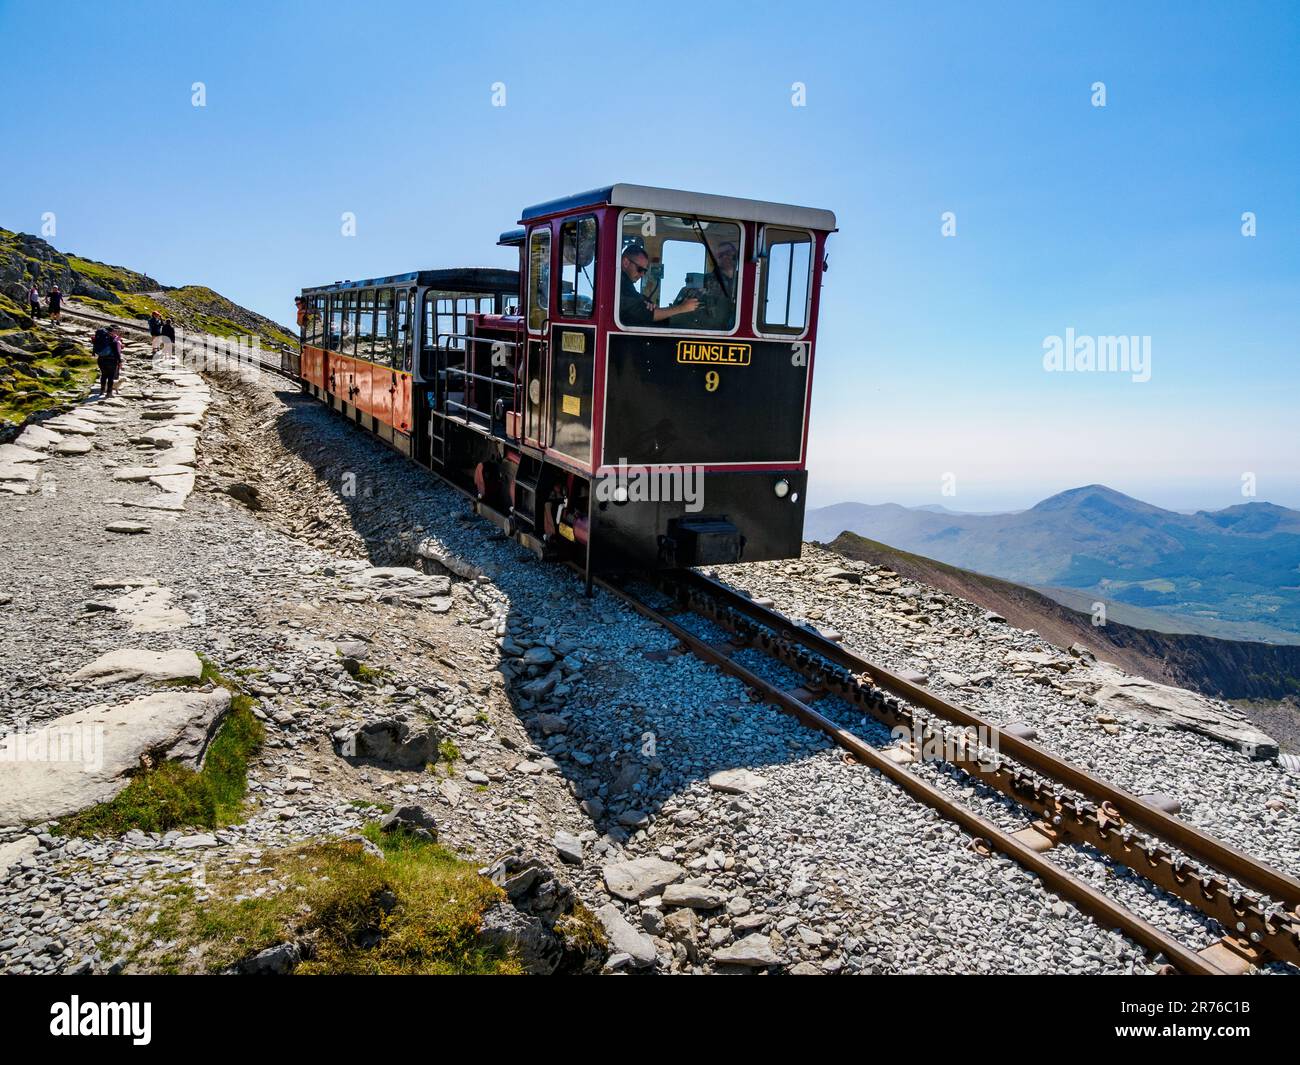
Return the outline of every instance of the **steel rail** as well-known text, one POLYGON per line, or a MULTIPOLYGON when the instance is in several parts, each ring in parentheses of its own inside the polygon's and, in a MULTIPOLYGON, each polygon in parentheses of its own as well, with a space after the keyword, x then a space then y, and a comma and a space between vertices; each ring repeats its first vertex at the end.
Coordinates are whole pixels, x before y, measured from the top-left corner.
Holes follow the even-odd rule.
POLYGON ((1300 914, 1300 881, 1261 862, 1226 843, 1157 808, 1128 791, 1095 776, 1042 747, 1006 731, 975 712, 949 702, 875 664, 838 643, 799 625, 717 580, 692 571, 674 573, 672 578, 706 590, 729 606, 771 628, 813 652, 856 673, 864 673, 881 688, 926 709, 958 726, 980 730, 996 739, 999 752, 1096 801, 1110 803, 1122 818, 1161 838, 1280 903, 1294 913, 1300 914))
POLYGON ((1071 900, 1084 912, 1116 929, 1151 951, 1164 955, 1178 971, 1196 975, 1224 975, 1224 970, 1101 893, 990 822, 958 804, 918 776, 903 769, 859 737, 835 724, 803 701, 758 676, 632 594, 598 577, 595 583, 668 631, 695 655, 736 677, 767 701, 824 734, 863 763, 880 772, 914 798, 962 827, 987 848, 1000 852, 1040 878, 1049 887, 1071 900))

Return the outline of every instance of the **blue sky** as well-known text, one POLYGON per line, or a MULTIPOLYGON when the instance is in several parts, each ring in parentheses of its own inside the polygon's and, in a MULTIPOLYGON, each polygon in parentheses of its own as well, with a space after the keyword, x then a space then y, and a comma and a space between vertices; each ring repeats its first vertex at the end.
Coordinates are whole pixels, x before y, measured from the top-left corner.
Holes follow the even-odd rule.
POLYGON ((1255 474, 1259 498, 1300 508, 1300 15, 1297 4, 877 4, 504 5, 215 3, 35 4, 0 1, 4 42, 0 226, 36 233, 44 211, 57 215, 56 247, 142 270, 168 284, 202 283, 283 322, 302 285, 438 265, 512 264, 494 240, 526 204, 620 180, 833 208, 842 230, 832 238, 815 381, 810 501, 933 503, 973 510, 1025 506, 1053 492, 1095 481, 1180 510, 1242 503, 1242 474, 1255 474), (1043 340, 1070 328, 1078 334, 1151 336, 1151 381, 1134 383, 1127 374, 1044 373, 1043 340), (340 236, 342 212, 357 214, 357 236, 340 236), (207 107, 190 106, 193 82, 205 82, 207 107), (956 237, 941 236, 942 213, 956 214, 956 237), (806 84, 806 107, 791 106, 793 82, 806 84), (1241 235, 1244 211, 1256 213, 1257 236, 1241 235), (493 83, 506 84, 506 107, 492 107, 493 83), (1105 83, 1106 107, 1091 105, 1096 81, 1105 83))

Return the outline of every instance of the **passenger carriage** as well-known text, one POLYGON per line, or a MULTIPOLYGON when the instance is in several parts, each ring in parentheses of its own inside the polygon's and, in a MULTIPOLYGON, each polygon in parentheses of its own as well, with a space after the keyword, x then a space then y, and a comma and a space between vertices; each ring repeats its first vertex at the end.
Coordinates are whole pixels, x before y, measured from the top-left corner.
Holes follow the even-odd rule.
POLYGON ((527 208, 499 243, 519 250, 520 270, 437 270, 309 289, 301 375, 306 389, 465 491, 505 532, 545 555, 572 558, 590 572, 629 567, 670 568, 798 556, 804 513, 809 405, 826 237, 836 229, 832 212, 752 200, 620 184, 527 208))

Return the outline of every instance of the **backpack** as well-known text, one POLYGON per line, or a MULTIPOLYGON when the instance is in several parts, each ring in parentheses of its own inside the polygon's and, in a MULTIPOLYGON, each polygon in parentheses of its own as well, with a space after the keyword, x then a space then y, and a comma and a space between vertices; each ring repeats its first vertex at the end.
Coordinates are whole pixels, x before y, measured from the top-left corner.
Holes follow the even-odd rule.
POLYGON ((95 356, 113 354, 114 350, 110 334, 106 328, 100 327, 95 332, 92 339, 92 352, 95 356))

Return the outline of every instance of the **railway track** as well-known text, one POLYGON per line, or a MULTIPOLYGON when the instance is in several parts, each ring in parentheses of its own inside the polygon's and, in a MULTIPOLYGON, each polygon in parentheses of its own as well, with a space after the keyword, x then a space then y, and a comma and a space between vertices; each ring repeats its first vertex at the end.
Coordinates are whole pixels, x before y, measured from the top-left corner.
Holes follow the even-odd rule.
POLYGON ((1239 974, 1276 960, 1300 966, 1300 881, 1249 856, 1154 804, 1086 771, 1038 745, 1021 730, 1001 727, 880 667, 819 632, 797 624, 744 593, 694 571, 677 571, 658 577, 641 576, 619 584, 599 579, 596 583, 677 637, 680 648, 740 679, 760 699, 830 737, 853 760, 878 771, 910 795, 970 833, 975 850, 1005 854, 1085 912, 1167 960, 1178 972, 1205 975, 1239 974), (1091 849, 1134 871, 1156 891, 1216 921, 1225 934, 1202 950, 1191 949, 1048 858, 1051 849, 1067 844, 1091 849), (939 759, 1010 800, 1025 812, 1026 826, 1011 833, 965 807, 906 766, 939 751, 939 759), (837 699, 908 739, 883 749, 863 739, 814 707, 821 699, 837 699), (800 686, 784 689, 736 660, 739 652, 754 648, 801 678, 800 686), (681 622, 703 618, 727 634, 724 640, 705 640, 681 622))
MULTIPOLYGON (((80 306, 71 306, 65 302, 62 311, 64 315, 99 325, 104 324, 114 325, 131 332, 149 337, 148 327, 134 320, 92 311, 80 306)), ((278 360, 266 358, 255 359, 252 364, 261 370, 272 373, 297 383, 299 379, 296 373, 286 368, 278 360)), ((211 340, 219 343, 222 338, 213 338, 206 334, 199 334, 206 340, 211 340)), ((182 358, 188 353, 183 351, 182 358)), ((194 351, 192 346, 189 351, 194 351)))

